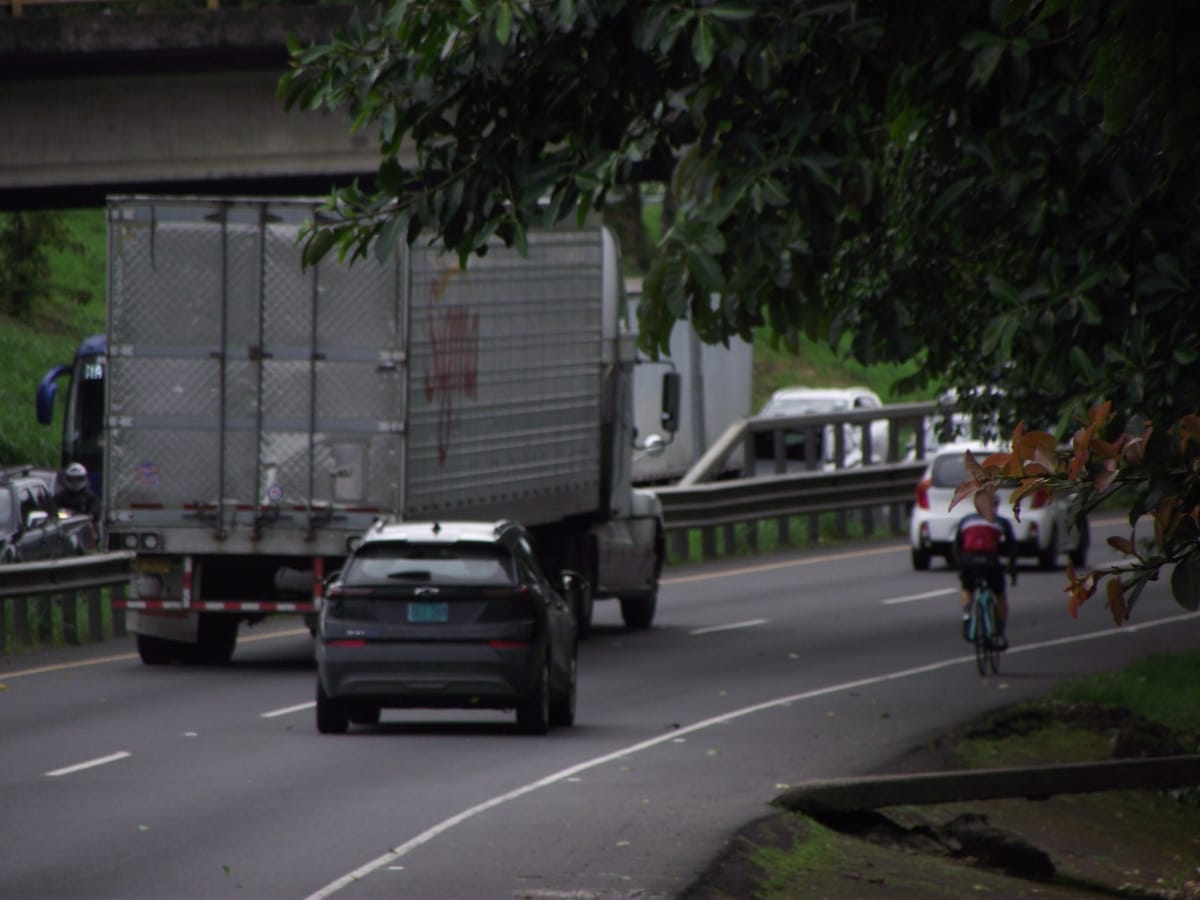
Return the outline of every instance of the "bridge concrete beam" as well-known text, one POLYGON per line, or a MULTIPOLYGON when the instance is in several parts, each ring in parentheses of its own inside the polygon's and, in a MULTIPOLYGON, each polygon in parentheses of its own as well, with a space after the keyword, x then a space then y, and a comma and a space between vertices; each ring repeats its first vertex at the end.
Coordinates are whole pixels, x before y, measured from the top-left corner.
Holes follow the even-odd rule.
POLYGON ((0 210, 101 205, 107 193, 145 192, 319 194, 357 178, 368 182, 379 169, 377 133, 349 133, 350 118, 345 112, 285 111, 275 89, 286 67, 286 35, 295 33, 303 42, 326 41, 348 18, 348 7, 284 8, 115 16, 33 17, 6 21, 0 40, 0 210))

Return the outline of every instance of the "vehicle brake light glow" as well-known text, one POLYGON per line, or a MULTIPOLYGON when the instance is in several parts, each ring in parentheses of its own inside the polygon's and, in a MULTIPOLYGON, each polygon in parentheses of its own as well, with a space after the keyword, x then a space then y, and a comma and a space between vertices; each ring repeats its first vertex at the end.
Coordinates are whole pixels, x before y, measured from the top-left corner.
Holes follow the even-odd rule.
POLYGON ((492 640, 488 642, 489 649, 502 650, 525 649, 530 646, 529 641, 511 640, 492 640))
POLYGON ((361 648, 366 646, 366 639, 334 639, 327 641, 327 645, 332 647, 347 648, 361 648))
POLYGON ((922 479, 918 484, 916 488, 916 503, 921 509, 930 510, 929 491, 931 484, 931 479, 922 479))

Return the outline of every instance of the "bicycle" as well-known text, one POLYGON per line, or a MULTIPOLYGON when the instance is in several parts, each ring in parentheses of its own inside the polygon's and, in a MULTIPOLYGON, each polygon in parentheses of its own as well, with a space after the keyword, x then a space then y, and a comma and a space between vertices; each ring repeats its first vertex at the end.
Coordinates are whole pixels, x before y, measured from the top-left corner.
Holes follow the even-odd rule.
POLYGON ((977 667, 980 675, 986 675, 989 669, 993 675, 998 673, 1000 652, 996 647, 993 639, 996 633, 995 618, 996 599, 994 593, 982 577, 976 583, 968 626, 967 637, 974 644, 977 667))

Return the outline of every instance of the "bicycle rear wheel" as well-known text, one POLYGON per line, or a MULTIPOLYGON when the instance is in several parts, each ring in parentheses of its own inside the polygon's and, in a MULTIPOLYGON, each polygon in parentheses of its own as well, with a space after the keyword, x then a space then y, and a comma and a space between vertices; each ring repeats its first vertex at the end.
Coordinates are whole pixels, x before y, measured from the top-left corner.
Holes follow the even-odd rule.
POLYGON ((986 676, 988 672, 990 651, 988 638, 982 633, 982 628, 978 628, 974 641, 975 651, 975 655, 978 671, 981 676, 986 676))
POLYGON ((976 601, 974 629, 973 630, 977 668, 981 676, 986 676, 990 670, 993 675, 998 673, 1000 652, 994 647, 993 638, 996 632, 993 611, 993 599, 990 591, 985 590, 977 596, 976 601))

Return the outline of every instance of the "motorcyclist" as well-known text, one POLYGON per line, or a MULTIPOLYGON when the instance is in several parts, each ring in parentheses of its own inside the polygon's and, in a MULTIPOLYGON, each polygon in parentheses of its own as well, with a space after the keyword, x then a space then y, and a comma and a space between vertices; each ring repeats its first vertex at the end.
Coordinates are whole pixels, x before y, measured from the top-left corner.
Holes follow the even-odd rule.
POLYGON ((999 650, 1008 648, 1005 633, 1008 611, 1008 606, 1001 555, 1008 556, 1008 570, 1015 585, 1016 575, 1017 542, 1010 522, 999 515, 992 521, 977 513, 971 513, 959 522, 955 536, 955 554, 958 561, 961 589, 962 617, 962 631, 964 639, 968 639, 971 605, 977 579, 984 579, 996 597, 996 634, 993 640, 999 650))
POLYGON ((99 500, 88 484, 88 474, 86 469, 81 463, 75 462, 69 465, 64 472, 63 485, 54 496, 56 508, 70 510, 77 514, 85 514, 90 517, 94 525, 98 525, 99 507, 99 500))

